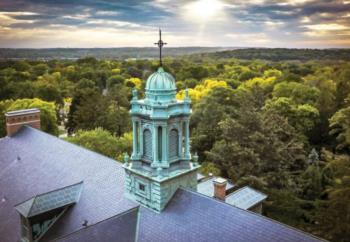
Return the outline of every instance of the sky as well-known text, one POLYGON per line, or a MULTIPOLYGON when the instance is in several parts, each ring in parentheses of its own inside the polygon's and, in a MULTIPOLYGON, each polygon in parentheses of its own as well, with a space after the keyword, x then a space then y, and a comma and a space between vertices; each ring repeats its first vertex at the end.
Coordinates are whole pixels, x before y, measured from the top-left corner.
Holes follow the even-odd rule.
POLYGON ((0 0, 0 48, 47 48, 62 47, 66 48, 121 47, 151 47, 158 38, 158 27, 162 29, 164 41, 171 47, 186 46, 258 47, 317 48, 350 48, 350 0, 242 0, 109 0, 0 0))

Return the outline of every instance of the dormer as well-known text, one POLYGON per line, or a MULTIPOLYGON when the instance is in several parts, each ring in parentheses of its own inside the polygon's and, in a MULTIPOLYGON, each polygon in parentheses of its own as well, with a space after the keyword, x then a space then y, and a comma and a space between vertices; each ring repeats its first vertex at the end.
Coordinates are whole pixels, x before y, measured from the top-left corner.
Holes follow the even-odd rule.
POLYGON ((27 200, 15 206, 15 208, 20 215, 21 227, 21 242, 35 242, 39 241, 42 237, 49 229, 69 208, 79 201, 80 196, 83 186, 83 181, 75 184, 62 188, 42 194, 38 195, 27 200))

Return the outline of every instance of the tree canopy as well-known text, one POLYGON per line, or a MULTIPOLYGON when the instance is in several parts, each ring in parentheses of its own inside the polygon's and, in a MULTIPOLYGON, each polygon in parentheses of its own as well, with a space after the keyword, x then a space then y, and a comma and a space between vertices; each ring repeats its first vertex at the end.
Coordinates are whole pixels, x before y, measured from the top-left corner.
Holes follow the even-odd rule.
MULTIPOLYGON (((198 152, 202 173, 220 175, 232 180, 238 186, 249 185, 266 193, 268 198, 264 205, 264 215, 333 241, 349 241, 349 196, 350 106, 350 67, 348 51, 341 50, 239 49, 232 51, 164 58, 163 68, 175 77, 178 91, 177 98, 183 100, 187 88, 191 99, 193 112, 190 124, 192 152, 198 152)), ((125 152, 130 154, 132 145, 131 123, 129 113, 132 88, 137 90, 139 98, 144 98, 144 89, 148 76, 158 68, 158 62, 154 59, 103 59, 114 54, 104 50, 97 50, 103 57, 97 59, 90 56, 75 60, 0 60, 0 136, 6 135, 4 113, 11 110, 36 107, 41 110, 42 130, 58 136, 58 125, 61 134, 68 133, 67 140, 120 161, 125 152)), ((61 50, 63 56, 72 56, 67 51, 61 50)), ((126 57, 135 50, 130 49, 128 53, 121 52, 126 57)), ((24 55, 33 55, 28 52, 23 50, 24 55)))

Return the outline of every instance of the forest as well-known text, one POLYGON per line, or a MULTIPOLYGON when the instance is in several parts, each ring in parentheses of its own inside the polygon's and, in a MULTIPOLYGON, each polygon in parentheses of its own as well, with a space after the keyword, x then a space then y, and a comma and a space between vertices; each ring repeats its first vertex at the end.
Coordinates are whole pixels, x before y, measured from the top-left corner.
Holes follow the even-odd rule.
MULTIPOLYGON (((8 48, 0 48, 0 59, 42 59, 46 60, 59 59, 77 59, 89 56, 93 56, 98 59, 116 59, 139 58, 158 58, 158 53, 155 47, 122 47, 118 48, 51 48, 35 49, 27 48, 29 49, 22 48, 18 49, 8 48)), ((176 56, 205 53, 235 49, 231 47, 223 48, 225 47, 171 47, 164 49, 165 56, 176 56)))
MULTIPOLYGON (((202 172, 224 176, 239 186, 249 185, 269 195, 264 205, 264 215, 331 241, 350 241, 350 63, 342 51, 328 52, 320 57, 315 54, 279 50, 276 54, 273 50, 269 57, 258 53, 246 58, 222 52, 174 57, 164 59, 164 69, 175 76, 179 99, 184 98, 184 89, 188 88, 192 102, 191 133, 191 150, 198 153, 202 172), (290 61, 291 55, 301 57, 290 61)), ((158 66, 158 60, 148 59, 121 60, 87 57, 76 60, 0 60, 0 137, 6 136, 4 112, 24 108, 37 107, 41 109, 42 130, 121 161, 125 151, 130 154, 132 146, 131 121, 129 115, 131 92, 134 87, 143 96, 146 79, 158 66)))

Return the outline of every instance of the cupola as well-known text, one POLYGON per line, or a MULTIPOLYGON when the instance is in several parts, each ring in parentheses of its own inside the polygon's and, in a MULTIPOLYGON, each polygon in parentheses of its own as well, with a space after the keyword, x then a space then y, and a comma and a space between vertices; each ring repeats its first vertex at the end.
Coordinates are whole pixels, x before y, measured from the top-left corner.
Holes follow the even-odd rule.
POLYGON ((145 92, 146 96, 146 100, 160 102, 168 102, 174 100, 175 100, 176 92, 176 86, 174 77, 170 74, 164 71, 163 67, 159 67, 157 71, 148 77, 146 84, 145 92))
MULTIPOLYGON (((138 99, 136 90, 133 91, 133 98, 131 102, 131 108, 130 112, 133 126, 133 151, 130 157, 125 155, 125 162, 124 166, 126 174, 125 183, 126 196, 158 212, 162 211, 179 187, 183 187, 196 190, 197 184, 197 171, 199 167, 196 156, 191 157, 190 150, 189 125, 191 110, 188 91, 185 100, 176 100, 176 87, 174 77, 162 69, 161 54, 160 52, 160 66, 157 71, 148 77, 145 89, 146 99, 138 99)), ((160 39, 157 44, 160 50, 165 43, 160 39)))

